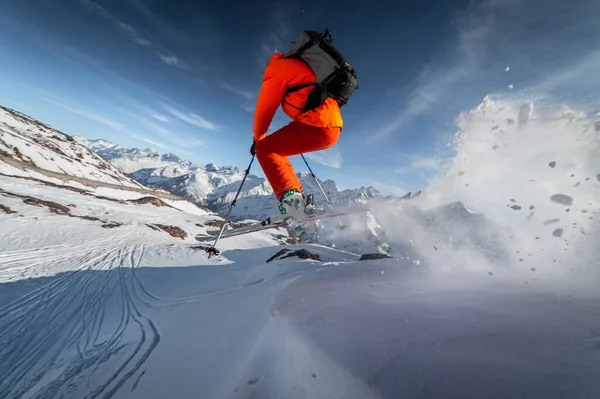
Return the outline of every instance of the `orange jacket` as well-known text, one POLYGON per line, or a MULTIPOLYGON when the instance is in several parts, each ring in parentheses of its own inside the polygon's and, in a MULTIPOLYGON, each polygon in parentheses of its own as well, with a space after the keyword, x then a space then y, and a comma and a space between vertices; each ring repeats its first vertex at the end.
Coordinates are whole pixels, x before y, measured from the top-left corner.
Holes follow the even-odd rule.
POLYGON ((259 94, 254 115, 254 141, 258 141, 265 137, 275 113, 280 104, 284 112, 294 120, 310 126, 321 127, 344 127, 339 106, 336 100, 329 98, 318 107, 305 113, 301 111, 305 104, 307 97, 313 86, 307 87, 292 93, 285 95, 286 90, 290 87, 303 84, 315 82, 316 77, 309 65, 300 59, 292 58, 281 59, 286 53, 280 52, 272 56, 265 70, 261 90, 259 94))

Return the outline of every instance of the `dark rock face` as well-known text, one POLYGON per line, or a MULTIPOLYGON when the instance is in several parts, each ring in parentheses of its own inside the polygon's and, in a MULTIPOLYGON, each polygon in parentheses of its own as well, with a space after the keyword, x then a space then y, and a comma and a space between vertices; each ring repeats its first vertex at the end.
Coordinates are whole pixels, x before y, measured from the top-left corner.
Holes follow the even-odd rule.
POLYGON ((321 262, 320 255, 311 253, 305 249, 295 250, 297 251, 292 251, 289 249, 282 249, 273 256, 266 261, 268 263, 278 258, 283 259, 296 256, 302 259, 310 259, 321 262), (289 253, 285 256, 281 256, 287 253, 289 253))
POLYGON ((366 260, 375 260, 379 259, 392 258, 391 256, 385 254, 377 253, 373 253, 371 254, 362 254, 359 260, 361 261, 366 260))
POLYGON ((149 196, 147 197, 143 197, 138 199, 132 200, 128 200, 128 202, 138 204, 150 204, 159 207, 171 207, 163 201, 155 197, 151 197, 149 196))
POLYGON ((159 224, 148 224, 146 225, 156 231, 162 230, 174 237, 183 239, 187 238, 187 233, 179 227, 177 226, 170 226, 159 224))

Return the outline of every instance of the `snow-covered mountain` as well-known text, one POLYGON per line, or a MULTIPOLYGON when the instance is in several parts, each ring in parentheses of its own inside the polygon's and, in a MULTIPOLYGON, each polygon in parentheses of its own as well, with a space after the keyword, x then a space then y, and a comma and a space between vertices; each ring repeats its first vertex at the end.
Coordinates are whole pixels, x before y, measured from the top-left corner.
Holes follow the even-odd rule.
MULTIPOLYGON (((103 140, 88 140, 81 138, 75 139, 96 152, 114 166, 144 185, 157 187, 183 197, 208 206, 215 211, 222 213, 226 212, 246 172, 232 166, 218 166, 213 163, 201 166, 170 153, 162 155, 152 149, 123 148, 117 144, 107 142, 103 140)), ((265 219, 276 205, 272 189, 266 180, 250 173, 245 183, 239 198, 237 208, 233 214, 234 219, 265 219)), ((364 201, 381 197, 380 193, 373 187, 362 187, 358 189, 339 190, 335 182, 331 180, 319 181, 331 202, 338 204, 345 204, 364 201)), ((307 172, 300 172, 298 176, 306 193, 314 193, 317 203, 324 202, 325 199, 311 174, 307 172)))
POLYGON ((67 135, 47 125, 17 111, 0 106, 0 148, 1 166, 0 173, 34 176, 43 178, 53 173, 75 177, 105 183, 136 188, 144 188, 140 184, 125 175, 100 156, 75 140, 72 136, 67 135))
MULTIPOLYGON (((227 213, 244 176, 245 172, 233 166, 218 166, 213 163, 201 166, 172 154, 160 154, 152 149, 123 148, 119 145, 101 140, 88 140, 81 138, 75 138, 96 152, 117 168, 144 185, 162 189, 174 194, 206 206, 212 210, 223 215, 227 213)), ((263 220, 271 214, 278 204, 271 187, 266 179, 251 174, 247 177, 230 220, 263 220)), ((334 180, 319 181, 330 201, 334 204, 346 205, 381 198, 380 194, 374 187, 363 187, 356 189, 339 190, 334 180)), ((385 251, 389 246, 382 240, 383 236, 372 229, 366 228, 365 236, 353 241, 327 241, 328 245, 344 247, 359 246, 366 250, 385 251)), ((313 193, 317 206, 326 206, 326 200, 311 174, 307 172, 299 172, 298 176, 306 193, 313 193)), ((321 223, 303 227, 301 234, 305 240, 317 243, 324 243, 319 232, 321 223)), ((374 220, 365 220, 364 228, 376 224, 374 220)), ((370 219, 375 218, 369 214, 370 219)))

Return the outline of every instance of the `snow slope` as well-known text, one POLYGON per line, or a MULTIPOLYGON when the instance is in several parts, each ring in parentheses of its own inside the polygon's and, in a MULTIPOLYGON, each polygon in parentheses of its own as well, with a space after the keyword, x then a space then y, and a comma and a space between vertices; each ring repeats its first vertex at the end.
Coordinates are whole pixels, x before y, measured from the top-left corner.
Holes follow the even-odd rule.
POLYGON ((124 175, 114 167, 83 145, 77 143, 72 137, 34 119, 16 111, 0 106, 0 170, 8 170, 19 175, 34 176, 40 176, 40 172, 47 171, 59 173, 101 182, 131 187, 142 188, 140 184, 124 175), (28 169, 6 165, 6 158, 19 162, 28 169))
POLYGON ((362 261, 360 247, 342 249, 313 244, 282 245, 288 233, 282 229, 221 240, 222 257, 210 258, 190 236, 205 231, 217 217, 186 202, 172 202, 175 208, 130 202, 132 191, 81 192, 14 177, 0 177, 0 397, 12 398, 198 398, 401 398, 599 398, 600 264, 597 195, 600 181, 584 180, 596 167, 597 136, 585 129, 590 118, 548 119, 533 112, 524 127, 520 101, 487 101, 461 121, 456 158, 447 161, 446 174, 433 181, 418 201, 401 203, 392 201, 368 214, 345 218, 346 229, 318 232, 348 244, 369 234, 384 234, 393 258, 362 261), (321 259, 281 258, 270 259, 281 250, 307 250, 321 259), (179 227, 189 235, 181 240, 156 226, 163 224, 179 227), (564 139, 556 144, 538 141, 538 129, 564 139), (509 121, 493 130, 499 114, 505 119, 522 120, 518 132, 509 121), (69 209, 70 216, 60 207, 39 201, 53 201, 69 209), (557 224, 564 227, 561 236, 554 235, 557 224), (103 224, 123 223, 108 229, 103 224), (578 186, 572 175, 581 175, 578 186), (546 223, 552 216, 560 221, 546 223))
POLYGON ((600 363, 596 349, 600 324, 593 315, 600 307, 596 283, 545 278, 525 284, 499 265, 493 273, 437 269, 439 260, 400 239, 395 243, 408 245, 402 257, 373 261, 358 261, 359 255, 316 245, 293 245, 286 249, 306 249, 320 256, 321 261, 292 259, 265 261, 282 248, 270 232, 222 241, 223 257, 209 259, 190 238, 183 240, 146 227, 147 223, 170 221, 192 234, 204 231, 195 222, 205 223, 211 217, 201 213, 194 215, 169 208, 118 203, 4 176, 1 181, 4 190, 77 204, 73 214, 92 215, 125 223, 119 227, 104 230, 98 222, 55 214, 2 193, 1 203, 17 213, 1 215, 0 280, 0 396, 8 398, 35 397, 177 398, 324 397, 340 398, 453 397, 596 397, 600 392, 596 371, 600 363))

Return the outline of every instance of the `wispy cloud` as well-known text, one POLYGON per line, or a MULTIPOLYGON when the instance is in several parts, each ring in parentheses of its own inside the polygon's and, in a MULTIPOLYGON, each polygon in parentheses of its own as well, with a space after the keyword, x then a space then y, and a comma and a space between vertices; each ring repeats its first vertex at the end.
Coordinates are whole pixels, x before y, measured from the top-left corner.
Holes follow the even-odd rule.
POLYGON ((165 104, 164 109, 176 118, 184 122, 189 124, 203 129, 208 130, 214 131, 218 129, 217 125, 198 115, 197 114, 185 111, 180 111, 175 108, 165 104))
POLYGON ((49 103, 89 119, 104 124, 113 128, 114 129, 118 129, 124 126, 120 123, 105 117, 84 109, 74 107, 52 99, 43 95, 38 94, 38 97, 49 103))
POLYGON ((290 29, 291 23, 286 11, 285 6, 281 6, 272 12, 270 20, 270 33, 261 39, 258 52, 256 56, 257 66, 263 69, 274 52, 285 51, 290 47, 289 40, 291 33, 290 29))
MULTIPOLYGON (((122 21, 103 7, 91 0, 78 0, 89 9, 98 13, 111 22, 115 29, 139 45, 146 48, 160 49, 162 47, 152 42, 141 34, 132 26, 122 21)), ((187 68, 187 63, 179 57, 178 57, 164 50, 155 50, 155 54, 161 61, 167 65, 178 68, 187 68)))
POLYGON ((554 90, 562 87, 569 86, 577 82, 581 82, 588 87, 600 84, 600 77, 597 71, 600 64, 600 50, 596 50, 585 55, 579 59, 575 60, 566 68, 555 73, 544 77, 537 86, 543 90, 554 90))
POLYGON ((152 43, 144 37, 134 28, 131 25, 124 23, 103 7, 91 0, 79 0, 80 2, 91 10, 97 12, 111 22, 115 28, 123 34, 127 36, 135 42, 141 46, 146 47, 152 47, 152 43))
MULTIPOLYGON (((391 121, 379 128, 373 139, 383 139, 388 137, 415 117, 429 112, 443 100, 449 98, 456 86, 470 77, 479 66, 481 59, 486 52, 486 41, 490 34, 494 21, 485 13, 475 16, 469 10, 462 20, 456 21, 459 27, 456 43, 451 52, 455 61, 450 63, 435 61, 423 67, 416 81, 416 86, 409 95, 406 107, 391 121)), ((478 8, 483 9, 492 7, 495 3, 491 0, 478 8)))
POLYGON ((136 139, 147 143, 164 149, 169 149, 170 147, 160 142, 135 134, 133 134, 132 137, 136 139))
POLYGON ((419 158, 414 160, 406 166, 398 168, 393 171, 397 174, 405 174, 409 173, 411 174, 417 171, 427 170, 432 171, 438 171, 442 170, 441 166, 436 158, 419 158))
POLYGON ((313 152, 305 154, 306 158, 310 159, 322 165, 334 168, 341 168, 343 162, 341 153, 337 147, 334 147, 329 149, 320 151, 313 152))
POLYGON ((372 181, 368 184, 370 184, 378 190, 382 192, 382 194, 387 195, 402 196, 408 192, 408 191, 400 186, 380 181, 372 181))
POLYGON ((182 148, 196 147, 204 145, 202 141, 188 135, 182 136, 176 133, 169 129, 163 127, 145 118, 143 118, 139 121, 144 124, 171 144, 177 147, 182 148))
POLYGON ((150 114, 148 115, 154 119, 158 120, 165 123, 169 122, 169 119, 165 116, 161 114, 156 113, 150 114))
POLYGON ((157 56, 167 65, 183 69, 187 68, 187 64, 181 59, 173 55, 168 55, 158 52, 157 51, 157 56))
POLYGON ((250 91, 246 91, 230 85, 228 84, 222 84, 222 87, 229 92, 235 94, 244 98, 244 99, 251 100, 255 100, 257 96, 256 94, 250 91))

